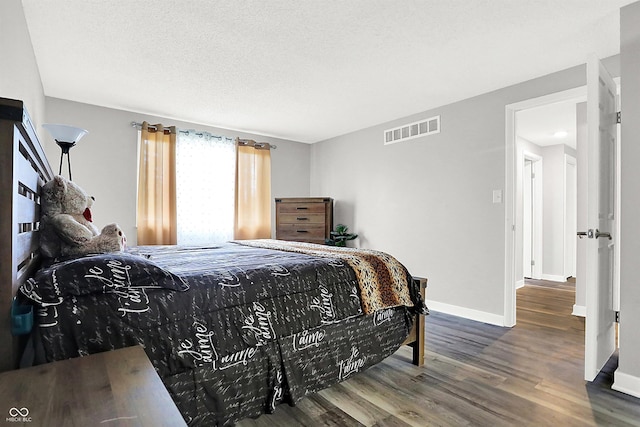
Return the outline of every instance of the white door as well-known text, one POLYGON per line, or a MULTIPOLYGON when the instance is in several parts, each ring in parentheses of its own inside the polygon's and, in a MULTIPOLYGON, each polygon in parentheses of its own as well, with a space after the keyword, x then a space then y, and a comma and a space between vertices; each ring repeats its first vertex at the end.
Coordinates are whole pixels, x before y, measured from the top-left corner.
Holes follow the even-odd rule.
POLYGON ((597 58, 591 57, 587 64, 587 91, 588 151, 587 182, 579 181, 579 194, 587 196, 587 218, 588 230, 578 231, 586 234, 586 250, 587 254, 586 279, 585 379, 589 381, 593 380, 615 350, 615 313, 613 308, 614 260, 614 240, 609 237, 615 230, 615 151, 617 130, 616 126, 616 85, 607 71, 597 58))
POLYGON ((532 248, 533 244, 533 187, 532 173, 533 175, 532 161, 528 159, 524 159, 523 178, 523 263, 523 274, 524 278, 533 278, 532 268, 533 254, 532 248))

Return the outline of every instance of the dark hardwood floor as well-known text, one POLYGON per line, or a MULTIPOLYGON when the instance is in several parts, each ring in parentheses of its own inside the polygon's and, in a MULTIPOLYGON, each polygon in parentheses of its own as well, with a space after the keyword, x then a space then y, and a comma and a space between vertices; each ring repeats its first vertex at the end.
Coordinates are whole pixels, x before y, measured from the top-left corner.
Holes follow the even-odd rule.
POLYGON ((240 422, 239 426, 538 426, 640 426, 640 400, 611 390, 612 374, 617 364, 616 356, 612 357, 605 369, 592 384, 583 381, 584 333, 584 319, 571 315, 575 292, 567 282, 564 287, 544 286, 533 282, 517 291, 517 327, 503 328, 434 312, 426 319, 426 350, 424 367, 411 366, 411 348, 403 348, 378 365, 340 384, 305 398, 294 407, 280 405, 274 414, 240 422))
POLYGON ((545 287, 549 288, 566 290, 575 292, 576 280, 574 277, 570 277, 564 282, 559 282, 544 280, 529 279, 525 279, 525 284, 529 286, 534 286, 545 287))

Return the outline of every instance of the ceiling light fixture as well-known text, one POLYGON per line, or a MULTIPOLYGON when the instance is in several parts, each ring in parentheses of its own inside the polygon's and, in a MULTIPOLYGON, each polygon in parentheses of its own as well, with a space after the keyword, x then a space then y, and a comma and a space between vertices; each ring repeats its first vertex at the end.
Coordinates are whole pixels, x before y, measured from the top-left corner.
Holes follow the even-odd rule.
POLYGON ((553 136, 556 138, 564 138, 568 136, 568 132, 566 131, 556 131, 553 136))

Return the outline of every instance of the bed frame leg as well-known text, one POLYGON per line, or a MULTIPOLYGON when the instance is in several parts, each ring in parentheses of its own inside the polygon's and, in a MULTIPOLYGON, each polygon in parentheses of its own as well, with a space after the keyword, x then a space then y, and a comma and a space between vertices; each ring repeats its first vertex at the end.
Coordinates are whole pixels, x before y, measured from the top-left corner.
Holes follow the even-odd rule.
POLYGON ((413 354, 412 363, 417 366, 421 366, 424 364, 425 346, 424 326, 425 316, 423 315, 418 315, 416 321, 416 341, 412 343, 413 350, 413 354))
MULTIPOLYGON (((415 341, 410 344, 413 349, 413 354, 412 363, 417 366, 421 366, 424 365, 425 346, 425 315, 420 314, 416 316, 415 323, 415 341)), ((421 277, 413 276, 413 280, 420 286, 420 292, 424 301, 426 301, 426 293, 427 279, 421 277)))

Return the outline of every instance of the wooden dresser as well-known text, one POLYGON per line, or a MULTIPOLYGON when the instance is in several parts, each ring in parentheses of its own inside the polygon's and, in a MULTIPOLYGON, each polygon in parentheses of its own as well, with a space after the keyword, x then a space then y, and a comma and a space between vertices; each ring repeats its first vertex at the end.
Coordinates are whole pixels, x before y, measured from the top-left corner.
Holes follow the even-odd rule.
POLYGON ((329 198, 276 198, 276 239, 283 240, 308 242, 313 243, 324 244, 326 238, 330 237, 330 232, 333 228, 333 199, 329 198))

